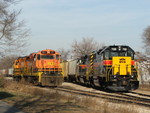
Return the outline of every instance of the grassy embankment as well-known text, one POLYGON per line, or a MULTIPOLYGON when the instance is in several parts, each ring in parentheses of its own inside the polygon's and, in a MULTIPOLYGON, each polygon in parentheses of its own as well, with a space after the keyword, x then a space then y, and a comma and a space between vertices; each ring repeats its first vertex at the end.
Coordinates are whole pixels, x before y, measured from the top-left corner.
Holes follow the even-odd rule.
POLYGON ((80 97, 76 95, 72 94, 60 93, 59 91, 53 90, 49 90, 45 88, 35 87, 28 84, 24 84, 11 81, 6 81, 2 78, 0 78, 0 100, 4 101, 20 109, 20 110, 24 111, 28 113, 75 113, 113 113, 111 112, 118 113, 138 113, 138 112, 135 105, 123 103, 115 105, 115 103, 111 102, 110 102, 107 100, 102 100, 98 101, 97 98, 84 97, 80 97))

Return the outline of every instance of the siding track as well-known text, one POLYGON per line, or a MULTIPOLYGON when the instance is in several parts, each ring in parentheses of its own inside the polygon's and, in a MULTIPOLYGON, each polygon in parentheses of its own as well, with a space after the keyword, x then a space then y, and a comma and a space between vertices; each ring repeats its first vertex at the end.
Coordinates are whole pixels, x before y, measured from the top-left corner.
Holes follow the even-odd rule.
POLYGON ((58 87, 54 89, 60 91, 61 91, 74 94, 86 96, 99 98, 111 101, 112 102, 116 102, 127 103, 136 104, 141 106, 150 107, 150 95, 140 93, 132 92, 109 92, 103 91, 99 92, 99 90, 95 89, 91 90, 93 91, 88 91, 82 90, 71 88, 60 86, 62 87, 58 87))

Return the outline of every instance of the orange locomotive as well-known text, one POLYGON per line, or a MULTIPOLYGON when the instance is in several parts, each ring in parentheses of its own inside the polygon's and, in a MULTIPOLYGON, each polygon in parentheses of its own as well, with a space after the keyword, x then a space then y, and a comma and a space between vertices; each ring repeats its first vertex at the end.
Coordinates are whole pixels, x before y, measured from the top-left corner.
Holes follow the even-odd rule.
POLYGON ((15 61, 13 66, 14 70, 14 72, 13 76, 14 80, 18 81, 22 79, 23 78, 27 81, 31 83, 33 83, 37 85, 39 84, 43 86, 57 86, 61 85, 63 81, 63 77, 61 73, 62 72, 62 68, 60 66, 60 54, 52 50, 48 49, 44 50, 43 50, 36 53, 32 53, 28 56, 22 57, 20 57, 16 60, 15 61))

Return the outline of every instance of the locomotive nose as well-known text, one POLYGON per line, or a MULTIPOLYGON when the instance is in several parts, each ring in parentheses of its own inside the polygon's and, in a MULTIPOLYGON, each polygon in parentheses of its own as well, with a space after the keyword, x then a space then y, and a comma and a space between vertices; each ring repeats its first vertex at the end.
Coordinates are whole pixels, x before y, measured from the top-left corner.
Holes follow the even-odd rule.
POLYGON ((112 62, 113 70, 113 75, 118 75, 116 74, 123 75, 127 75, 131 74, 131 57, 113 57, 113 64, 112 62))

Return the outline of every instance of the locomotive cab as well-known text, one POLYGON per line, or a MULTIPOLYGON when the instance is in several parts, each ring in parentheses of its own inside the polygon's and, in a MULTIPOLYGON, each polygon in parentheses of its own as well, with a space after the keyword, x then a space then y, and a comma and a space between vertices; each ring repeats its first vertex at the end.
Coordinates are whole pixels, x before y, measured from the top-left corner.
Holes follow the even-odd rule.
POLYGON ((35 53, 34 59, 35 63, 34 61, 35 65, 34 63, 35 67, 35 69, 37 68, 39 74, 40 72, 39 81, 40 81, 42 85, 46 86, 47 85, 51 86, 54 85, 54 86, 61 85, 62 81, 63 81, 62 78, 62 73, 61 75, 62 70, 60 66, 60 55, 56 52, 52 50, 47 50, 49 49, 41 51, 36 54, 35 53))
POLYGON ((61 74, 61 69, 59 65, 57 64, 59 64, 60 56, 61 55, 57 55, 53 54, 55 55, 51 54, 47 54, 49 55, 45 54, 46 55, 43 54, 41 55, 39 54, 37 55, 36 66, 41 68, 38 69, 45 74, 50 76, 56 74, 61 74))

